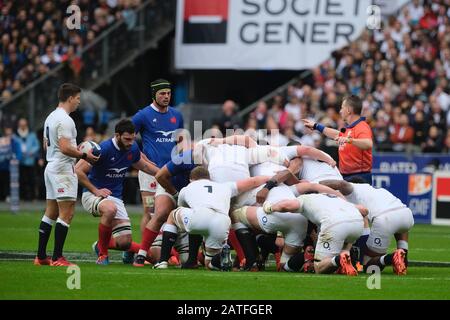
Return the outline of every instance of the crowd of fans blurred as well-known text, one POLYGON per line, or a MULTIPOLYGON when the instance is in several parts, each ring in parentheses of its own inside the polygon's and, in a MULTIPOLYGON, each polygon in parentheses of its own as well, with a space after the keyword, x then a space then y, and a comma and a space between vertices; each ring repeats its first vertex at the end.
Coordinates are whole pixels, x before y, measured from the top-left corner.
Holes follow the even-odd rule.
MULTIPOLYGON (((347 47, 333 53, 331 58, 311 71, 311 76, 288 88, 287 92, 280 93, 268 103, 261 101, 244 125, 245 129, 279 129, 281 134, 277 137, 280 144, 286 144, 291 140, 314 146, 334 143, 329 141, 323 141, 320 135, 304 127, 301 118, 309 118, 334 128, 342 128, 344 125, 338 114, 342 98, 348 94, 360 95, 364 102, 363 114, 372 125, 376 151, 449 152, 450 148, 450 7, 450 1, 424 1, 414 0, 403 8, 398 16, 391 16, 386 24, 379 30, 366 30, 359 39, 347 47)), ((233 127, 243 125, 233 119, 233 108, 224 105, 224 112, 229 119, 228 123, 233 127)))
POLYGON ((96 37, 117 20, 132 18, 133 10, 140 4, 142 0, 61 0, 57 1, 43 0, 0 0, 0 101, 7 101, 11 96, 42 75, 64 62, 76 78, 83 68, 89 68, 89 61, 83 61, 77 56, 83 48, 93 42, 96 37), (71 16, 65 11, 72 3, 79 6, 81 13, 80 29, 71 30, 65 27, 67 19, 71 16))

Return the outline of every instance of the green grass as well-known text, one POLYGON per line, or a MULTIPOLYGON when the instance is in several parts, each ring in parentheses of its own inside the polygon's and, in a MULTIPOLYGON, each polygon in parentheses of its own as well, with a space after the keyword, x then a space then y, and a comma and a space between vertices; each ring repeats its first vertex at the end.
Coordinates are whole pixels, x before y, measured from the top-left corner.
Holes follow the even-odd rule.
MULTIPOLYGON (((81 290, 69 290, 65 284, 70 274, 66 274, 66 268, 42 267, 33 266, 31 261, 0 261, 0 299, 198 299, 231 299, 235 300, 252 299, 415 299, 450 299, 450 268, 424 267, 409 267, 407 277, 398 277, 392 274, 391 269, 386 269, 381 275, 381 290, 369 290, 366 285, 368 275, 363 275, 353 278, 336 275, 321 275, 266 272, 253 273, 235 272, 229 273, 213 272, 202 270, 181 270, 174 268, 166 270, 154 270, 149 267, 137 268, 116 262, 106 267, 94 265, 94 255, 89 255, 91 243, 96 239, 98 220, 80 211, 73 220, 65 248, 65 252, 82 252, 93 261, 79 263, 81 271, 81 290)), ((34 252, 37 244, 37 230, 41 215, 37 213, 22 213, 15 215, 5 212, 0 212, 0 252, 34 252)), ((409 259, 419 261, 443 261, 450 262, 450 227, 415 225, 410 235, 410 248, 409 259)), ((140 215, 131 215, 136 241, 140 240, 138 228, 140 215)), ((49 249, 54 246, 51 239, 49 249)))

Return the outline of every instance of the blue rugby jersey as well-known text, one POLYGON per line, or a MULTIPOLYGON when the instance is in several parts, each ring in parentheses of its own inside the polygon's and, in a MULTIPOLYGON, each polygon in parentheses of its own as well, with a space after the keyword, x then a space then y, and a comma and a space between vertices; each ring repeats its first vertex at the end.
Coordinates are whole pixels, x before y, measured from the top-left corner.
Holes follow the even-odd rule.
MULTIPOLYGON (((88 177, 92 184, 98 189, 107 188, 112 192, 112 196, 120 199, 122 198, 123 184, 128 169, 136 162, 140 161, 140 152, 139 147, 135 141, 130 150, 120 150, 113 140, 114 138, 100 143, 101 151, 100 158, 92 167, 88 177)), ((83 192, 88 191, 84 187, 83 192)))
POLYGON ((171 153, 176 144, 176 143, 172 135, 175 130, 184 128, 184 124, 182 116, 180 112, 172 107, 168 107, 168 111, 165 113, 161 113, 152 105, 150 105, 137 112, 132 118, 132 120, 136 128, 136 133, 140 131, 143 144, 143 153, 160 168, 171 160, 171 153))

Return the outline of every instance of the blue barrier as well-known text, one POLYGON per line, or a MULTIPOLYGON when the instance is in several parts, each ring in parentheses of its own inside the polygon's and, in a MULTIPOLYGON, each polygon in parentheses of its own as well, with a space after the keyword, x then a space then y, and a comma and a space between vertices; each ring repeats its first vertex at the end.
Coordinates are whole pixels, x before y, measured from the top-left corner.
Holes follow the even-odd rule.
POLYGON ((431 223, 432 203, 432 195, 433 181, 432 172, 437 169, 445 171, 450 171, 450 155, 434 154, 424 154, 411 156, 399 154, 374 154, 373 161, 373 183, 374 187, 382 187, 388 190, 400 199, 412 210, 414 217, 416 223, 431 223))

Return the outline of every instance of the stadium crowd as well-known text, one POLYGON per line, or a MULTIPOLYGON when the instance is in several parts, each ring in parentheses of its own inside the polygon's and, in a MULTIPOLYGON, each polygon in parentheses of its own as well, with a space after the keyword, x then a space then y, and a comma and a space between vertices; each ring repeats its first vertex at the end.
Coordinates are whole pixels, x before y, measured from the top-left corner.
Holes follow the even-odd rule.
POLYGON ((68 70, 74 74, 75 78, 81 72, 82 68, 90 68, 93 61, 82 61, 77 55, 99 35, 118 19, 132 19, 133 9, 140 4, 142 0, 81 0, 77 1, 65 0, 54 1, 40 0, 8 0, 0 2, 0 101, 6 101, 14 94, 39 77, 62 63, 67 63, 68 70), (71 4, 77 4, 81 11, 81 30, 70 30, 64 27, 69 16, 66 12, 66 8, 71 4))
MULTIPOLYGON (((276 96, 268 103, 262 100, 244 125, 246 129, 280 129, 278 144, 285 145, 291 140, 316 147, 334 142, 322 140, 319 133, 313 132, 305 127, 301 119, 305 118, 320 122, 329 127, 341 129, 344 125, 338 114, 342 98, 349 93, 360 96, 364 102, 363 114, 373 129, 375 150, 382 151, 450 152, 450 83, 450 1, 424 1, 415 0, 402 8, 400 15, 390 17, 387 23, 379 30, 366 30, 357 41, 342 49, 334 52, 330 58, 319 66, 311 70, 311 75, 276 96)), ((228 125, 235 128, 242 125, 234 118, 230 100, 224 105, 224 114, 228 115, 228 125)))

